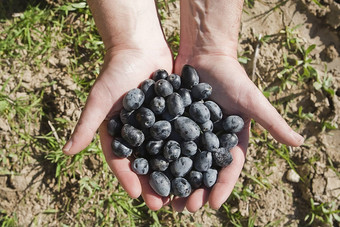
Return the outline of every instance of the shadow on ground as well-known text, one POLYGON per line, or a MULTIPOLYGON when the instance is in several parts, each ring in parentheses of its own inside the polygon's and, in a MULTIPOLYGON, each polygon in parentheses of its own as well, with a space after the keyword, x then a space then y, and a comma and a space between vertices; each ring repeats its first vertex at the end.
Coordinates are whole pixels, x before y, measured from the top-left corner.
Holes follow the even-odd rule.
POLYGON ((49 4, 44 0, 0 0, 0 20, 6 19, 10 19, 14 17, 18 13, 24 12, 28 7, 37 6, 41 7, 42 8, 46 8, 49 4))

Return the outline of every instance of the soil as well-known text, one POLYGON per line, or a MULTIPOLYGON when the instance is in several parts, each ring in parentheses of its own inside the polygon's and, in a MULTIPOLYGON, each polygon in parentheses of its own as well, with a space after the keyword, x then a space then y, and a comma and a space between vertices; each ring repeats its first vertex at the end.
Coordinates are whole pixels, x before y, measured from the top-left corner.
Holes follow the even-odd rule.
MULTIPOLYGON (((252 8, 245 7, 241 26, 239 52, 250 59, 244 66, 248 74, 258 86, 264 88, 278 83, 277 75, 283 68, 283 56, 287 53, 283 47, 282 31, 287 27, 297 27, 296 36, 304 46, 317 45, 311 54, 315 64, 312 65, 322 76, 327 63, 327 73, 333 77, 331 87, 336 93, 332 96, 321 90, 316 91, 310 83, 299 87, 290 84, 284 92, 270 96, 269 100, 273 103, 295 97, 292 101, 286 102, 277 109, 306 139, 305 144, 297 148, 287 148, 291 159, 295 164, 295 171, 291 172, 291 167, 287 161, 270 152, 265 143, 251 139, 245 166, 239 181, 243 188, 249 188, 256 196, 249 196, 245 199, 235 199, 229 200, 234 212, 238 212, 243 216, 256 215, 255 226, 262 226, 270 224, 277 226, 299 226, 307 224, 304 219, 309 212, 311 198, 317 204, 334 202, 339 210, 340 180, 339 176, 340 152, 340 129, 329 130, 322 128, 322 123, 326 120, 340 125, 340 1, 327 0, 321 1, 322 8, 311 0, 288 1, 284 4, 280 1, 255 1, 252 8), (286 112, 298 113, 299 106, 303 107, 303 113, 313 113, 313 121, 307 120, 301 122, 297 125, 286 112), (261 37, 270 36, 269 41, 259 45, 258 38, 261 33, 261 37), (262 180, 262 184, 254 184, 250 175, 262 180), (266 159, 266 165, 259 165, 266 159), (256 59, 255 69, 252 63, 256 59), (265 166, 261 170, 258 166, 265 166)), ((71 205, 69 217, 59 221, 57 212, 66 200, 62 197, 72 195, 78 188, 77 182, 64 180, 60 190, 50 163, 44 159, 34 145, 28 144, 32 152, 28 165, 20 168, 15 164, 19 157, 14 157, 10 160, 11 170, 17 174, 0 173, 0 211, 16 212, 19 226, 35 225, 39 226, 43 225, 58 226, 61 222, 75 225, 73 218, 77 213, 78 205, 71 205)), ((56 47, 47 63, 39 68, 9 62, 13 67, 8 66, 0 68, 0 85, 9 80, 6 92, 14 90, 21 79, 22 87, 10 95, 13 100, 19 97, 25 98, 28 92, 45 90, 43 98, 43 110, 48 114, 29 128, 32 136, 41 135, 55 130, 55 118, 63 118, 74 123, 59 131, 57 137, 62 140, 68 137, 80 114, 84 101, 78 99, 75 93, 79 88, 64 68, 70 64, 69 60, 72 50, 67 48, 61 50, 56 47), (54 81, 53 85, 45 85, 54 81)), ((194 226, 196 222, 206 226, 222 226, 231 225, 225 217, 223 208, 217 211, 205 208, 194 214, 176 214, 187 226, 194 226)), ((13 145, 25 142, 18 132, 13 131, 6 118, 0 115, 0 128, 1 150, 13 149, 13 145)), ((171 5, 169 13, 163 25, 166 37, 178 32, 179 22, 179 6, 177 1, 171 5)), ((97 158, 89 158, 84 167, 86 173, 93 177, 102 165, 102 161, 97 158)), ((252 132, 263 135, 266 131, 259 125, 254 123, 252 132)), ((313 225, 318 226, 325 225, 317 220, 313 225)), ((340 224, 334 221, 333 226, 340 224)))

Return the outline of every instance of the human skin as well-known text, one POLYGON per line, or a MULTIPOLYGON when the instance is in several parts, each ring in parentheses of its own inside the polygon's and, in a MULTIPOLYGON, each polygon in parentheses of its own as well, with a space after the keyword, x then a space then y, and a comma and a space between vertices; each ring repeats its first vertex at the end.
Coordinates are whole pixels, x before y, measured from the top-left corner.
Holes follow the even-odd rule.
POLYGON ((213 87, 213 92, 210 98, 219 104, 226 115, 236 114, 242 117, 245 122, 245 128, 238 134, 239 140, 239 144, 231 150, 233 161, 230 165, 220 171, 217 182, 211 190, 206 188, 199 189, 194 192, 187 198, 176 198, 171 202, 174 209, 180 211, 186 208, 191 212, 195 212, 206 203, 209 202, 210 208, 217 209, 226 201, 233 189, 244 165, 249 138, 250 120, 254 119, 270 132, 273 137, 279 142, 292 146, 300 146, 303 142, 303 137, 293 131, 276 110, 263 95, 261 91, 253 84, 242 67, 238 62, 237 57, 237 50, 240 21, 243 5, 243 1, 239 0, 218 1, 202 0, 191 1, 189 0, 182 0, 180 3, 181 16, 180 43, 179 53, 175 62, 175 73, 180 73, 184 64, 190 64, 195 68, 200 76, 200 81, 208 83, 213 87))
MULTIPOLYGON (((115 157, 111 149, 112 136, 108 136, 105 119, 118 113, 122 107, 122 97, 129 90, 136 87, 158 69, 166 69, 169 73, 173 71, 173 58, 165 40, 160 26, 154 1, 150 0, 139 1, 127 0, 87 0, 107 51, 105 56, 103 68, 88 97, 85 107, 70 139, 63 148, 64 153, 68 155, 76 154, 85 148, 91 141, 98 128, 103 151, 107 162, 124 189, 133 198, 137 198, 142 195, 148 207, 154 211, 169 203, 169 198, 163 198, 157 195, 148 184, 148 176, 138 176, 130 169, 130 160, 115 157)), ((212 96, 213 100, 220 104, 225 114, 237 114, 243 117, 246 123, 243 131, 239 133, 239 144, 232 151, 234 161, 231 165, 221 171, 217 183, 211 190, 199 189, 187 198, 175 198, 172 203, 175 210, 180 211, 186 207, 190 212, 195 212, 207 202, 213 209, 218 209, 230 194, 238 178, 244 163, 249 137, 250 118, 253 118, 263 126, 280 142, 293 146, 299 146, 304 140, 291 129, 250 80, 237 60, 237 44, 241 12, 243 2, 238 0, 219 1, 199 0, 193 1, 181 0, 181 42, 178 56, 175 63, 175 72, 179 75, 183 64, 190 64, 196 68, 202 81, 209 83, 214 88, 212 96)))
POLYGON ((159 21, 154 0, 133 1, 135 0, 119 0, 115 1, 107 0, 89 0, 88 2, 96 23, 96 25, 104 43, 106 50, 103 67, 99 76, 91 90, 86 103, 79 120, 69 140, 63 148, 64 153, 68 155, 72 155, 77 153, 87 147, 92 140, 98 128, 102 147, 106 160, 110 167, 122 186, 131 198, 137 198, 142 195, 147 206, 153 210, 157 210, 169 202, 169 198, 163 198, 157 195, 151 188, 148 183, 148 176, 137 176, 131 169, 130 164, 130 160, 118 158, 113 154, 111 146, 112 138, 107 131, 107 119, 112 116, 119 113, 122 107, 122 98, 125 93, 133 88, 138 87, 141 82, 150 77, 152 73, 158 69, 163 68, 169 72, 173 72, 173 57, 164 37, 159 21))

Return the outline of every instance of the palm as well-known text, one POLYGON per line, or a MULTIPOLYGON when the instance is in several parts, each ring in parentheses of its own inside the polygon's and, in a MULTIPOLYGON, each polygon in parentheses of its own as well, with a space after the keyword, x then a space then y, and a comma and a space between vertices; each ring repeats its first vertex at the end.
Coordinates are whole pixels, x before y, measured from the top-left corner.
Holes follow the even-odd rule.
POLYGON ((72 145, 73 151, 78 151, 84 149, 90 142, 99 126, 99 131, 102 148, 107 162, 123 187, 131 197, 136 198, 142 195, 147 205, 152 209, 158 209, 162 207, 168 198, 162 198, 153 192, 148 183, 147 177, 138 177, 135 173, 131 171, 129 159, 121 159, 114 156, 111 147, 112 137, 107 134, 107 121, 104 120, 118 113, 122 107, 122 98, 127 91, 138 86, 144 80, 150 77, 153 72, 159 68, 163 68, 170 72, 172 71, 172 57, 168 48, 165 54, 156 54, 150 51, 132 50, 111 51, 106 54, 105 63, 100 75, 91 90, 84 110, 76 128, 73 136, 74 140, 72 145))
POLYGON ((291 129, 250 80, 244 70, 237 61, 237 60, 231 57, 223 55, 203 55, 190 59, 183 59, 180 55, 177 59, 175 65, 175 70, 178 74, 184 64, 189 64, 195 67, 198 72, 201 81, 208 83, 213 87, 213 92, 211 98, 220 105, 224 113, 228 115, 233 114, 240 115, 245 121, 245 127, 239 134, 239 144, 231 150, 233 157, 233 163, 220 171, 217 182, 211 190, 205 189, 196 190, 188 199, 176 198, 173 203, 175 209, 180 210, 186 207, 190 211, 196 211, 208 201, 211 207, 215 209, 219 208, 222 204, 229 196, 239 176, 244 164, 249 137, 250 118, 254 118, 263 126, 280 142, 290 145, 295 146, 300 144, 292 140, 291 133, 291 129))
POLYGON ((101 108, 105 108, 106 112, 110 108, 109 112, 106 113, 109 117, 118 113, 122 107, 121 103, 121 99, 126 92, 131 89, 139 86, 142 81, 150 77, 154 71, 160 68, 164 68, 171 71, 172 69, 172 59, 170 54, 163 56, 154 56, 150 53, 136 50, 124 50, 107 54, 106 57, 104 66, 100 75, 92 89, 89 99, 93 98, 96 99, 96 103, 104 102, 106 106, 102 105, 101 108), (100 94, 104 97, 92 97, 92 93, 100 94))

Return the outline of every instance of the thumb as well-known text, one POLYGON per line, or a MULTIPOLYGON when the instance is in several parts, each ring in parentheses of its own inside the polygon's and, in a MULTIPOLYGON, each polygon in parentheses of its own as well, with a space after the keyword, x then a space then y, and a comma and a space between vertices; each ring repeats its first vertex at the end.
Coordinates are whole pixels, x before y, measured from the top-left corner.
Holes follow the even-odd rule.
POLYGON ((249 103, 246 104, 248 113, 250 112, 250 117, 259 123, 266 129, 270 132, 270 134, 279 142, 291 146, 299 146, 303 143, 304 139, 302 136, 294 131, 281 116, 277 111, 263 95, 261 91, 257 89, 257 88, 254 84, 253 87, 248 94, 248 97, 244 100, 249 100, 249 103))
POLYGON ((96 132, 100 125, 104 120, 112 107, 113 99, 108 95, 107 87, 98 79, 91 90, 89 95, 84 109, 81 114, 80 118, 69 140, 65 145, 62 150, 67 155, 71 155, 76 154, 86 148, 91 142, 96 132))

